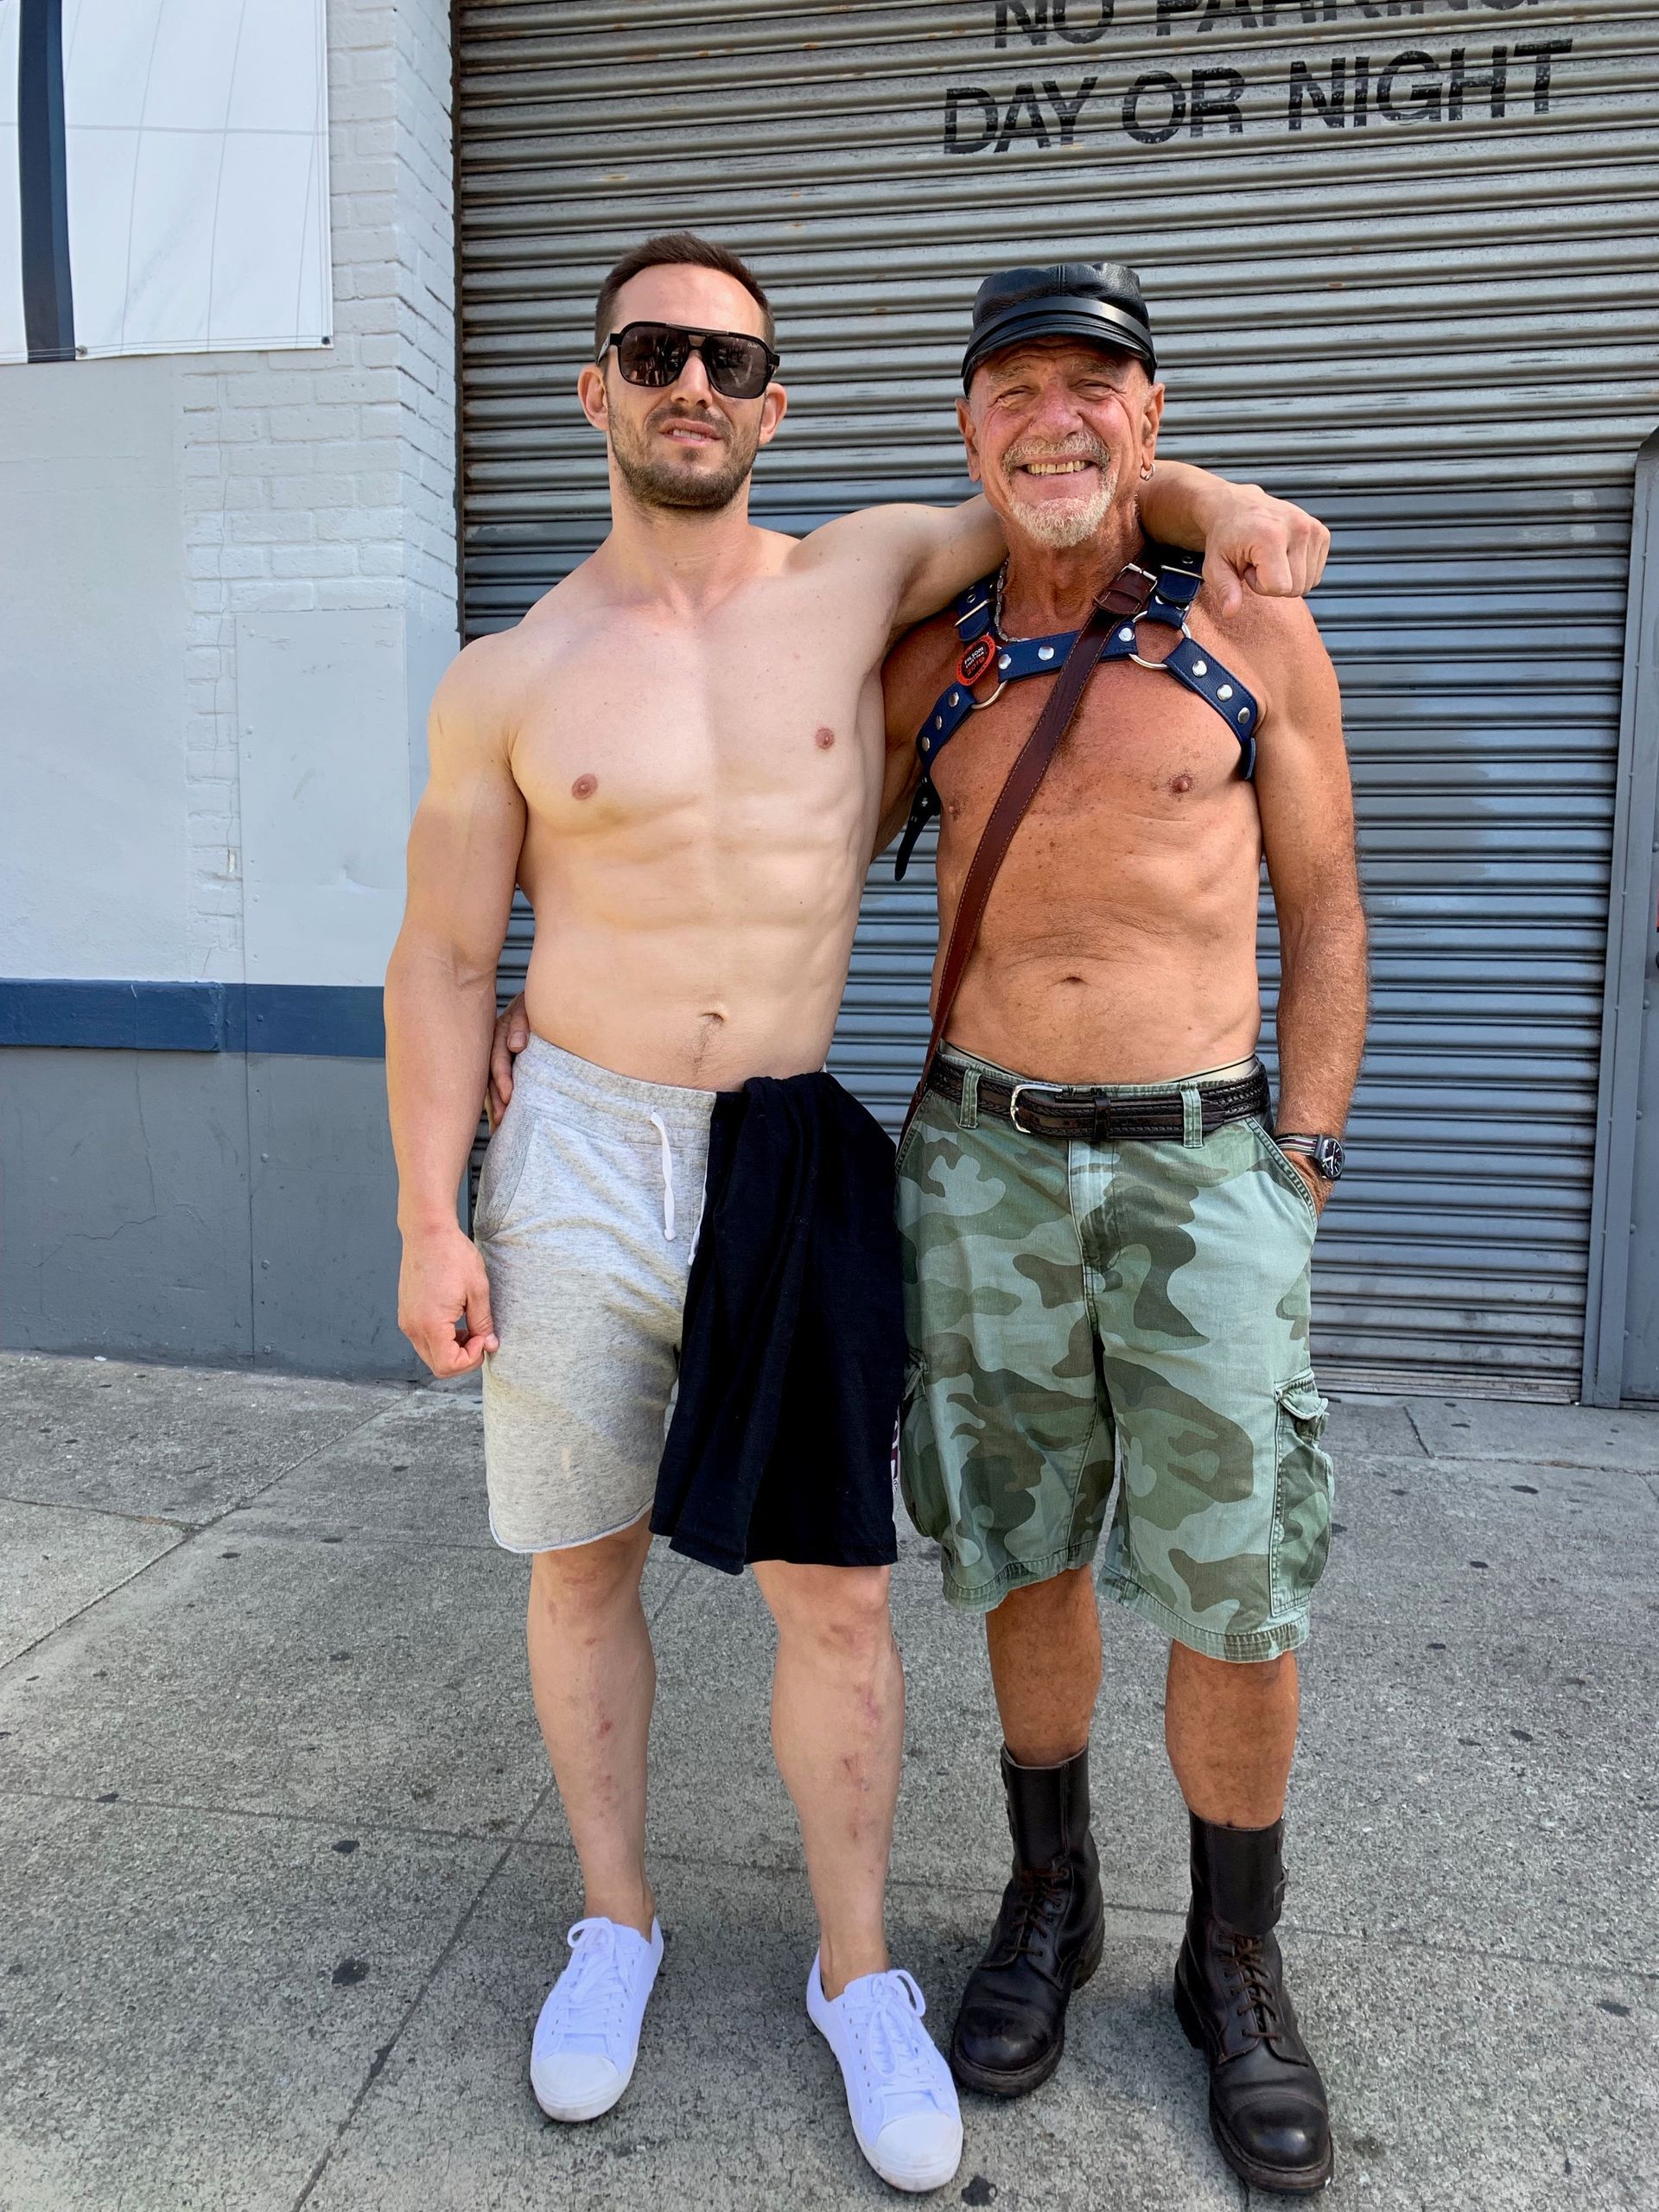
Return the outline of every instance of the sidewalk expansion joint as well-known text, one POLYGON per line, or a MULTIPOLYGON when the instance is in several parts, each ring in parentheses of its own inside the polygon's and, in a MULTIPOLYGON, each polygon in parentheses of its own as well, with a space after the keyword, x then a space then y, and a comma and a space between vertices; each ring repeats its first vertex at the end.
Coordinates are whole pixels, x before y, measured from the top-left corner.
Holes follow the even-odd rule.
MULTIPOLYGON (((400 1401, 394 1401, 314 1446, 285 1465, 250 1494, 233 1502, 206 1522, 187 1524, 178 1543, 171 1545, 41 1634, 0 1666, 0 1681, 15 1668, 54 1638, 76 1625, 100 1605, 178 1552, 207 1535, 233 1514, 247 1509, 287 1478, 315 1459, 355 1437, 391 1411, 400 1401)), ((168 1519, 166 1525, 179 1525, 168 1519)))
POLYGON ((386 2067, 397 2046, 415 2018, 437 1976, 454 1953, 492 1885, 510 1856, 512 1839, 503 1844, 469 1903, 465 1907, 387 2041, 376 2050, 369 2067, 334 2136, 313 2166, 293 2203, 290 2212, 302 2212, 373 2087, 386 2067))
POLYGON ((317 1811, 242 1806, 204 1800, 162 1798, 122 1791, 116 1794, 56 1790, 0 1780, 0 1797, 92 1808, 113 1802, 138 1811, 207 1815, 221 1819, 313 1827, 330 1834, 347 1826, 362 1837, 382 1836, 512 1848, 522 1840, 523 1822, 534 1817, 547 1796, 547 1788, 539 1789, 529 1810, 510 1833, 478 1827, 448 1827, 368 1816, 348 1806, 317 1811))
POLYGON ((387 2041, 377 2050, 366 2073, 335 2133, 312 2169, 294 2202, 291 2212, 302 2212, 404 2035, 415 2019, 440 1973, 454 1952, 492 1885, 546 1802, 554 1784, 550 1774, 513 1835, 505 1840, 387 2041))
MULTIPOLYGON (((1408 1940, 1418 1948, 1441 1956, 1473 1958, 1493 1963, 1582 1976, 1615 1976, 1639 1983, 1659 1985, 1659 1968, 1643 1968, 1616 1959, 1585 1956, 1580 1951, 1558 1957, 1447 1939, 1414 1929, 1345 1927, 1290 1916, 1283 1924, 1287 1936, 1341 1945, 1369 1945, 1408 1940)), ((648 1855, 654 1865, 725 1872, 807 1884, 804 1865, 767 1865, 709 1853, 651 1849, 648 1855)), ((931 1878, 888 1875, 887 1895, 921 1892, 994 1907, 1003 1896, 1002 1887, 931 1878)), ((1141 1918, 1160 1923, 1184 1922, 1187 1905, 1159 1906, 1141 1901, 1103 1896, 1103 1909, 1128 1919, 1141 1918)), ((574 1859, 574 1847, 563 1837, 531 1837, 521 1832, 512 1839, 509 1848, 554 1853, 574 1859)))

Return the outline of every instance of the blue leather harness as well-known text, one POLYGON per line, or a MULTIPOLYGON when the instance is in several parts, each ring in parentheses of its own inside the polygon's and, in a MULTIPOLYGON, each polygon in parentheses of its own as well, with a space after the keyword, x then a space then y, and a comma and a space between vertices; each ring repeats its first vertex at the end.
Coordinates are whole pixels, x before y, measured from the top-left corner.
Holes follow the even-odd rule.
MULTIPOLYGON (((940 753, 973 712, 990 704, 1007 683, 1058 671, 1079 632, 1028 639, 1006 639, 997 621, 997 575, 973 584, 957 603, 956 624, 963 648, 957 672, 918 732, 915 742, 922 773, 895 860, 895 880, 903 880, 917 842, 928 823, 943 810, 931 773, 940 753), (996 685, 985 697, 976 697, 972 686, 994 671, 996 685)), ((1259 704, 1246 687, 1189 635, 1186 617, 1202 582, 1202 555, 1157 545, 1147 549, 1134 567, 1147 581, 1149 591, 1138 613, 1124 616, 1099 650, 1099 661, 1126 660, 1167 672, 1214 709, 1240 744, 1242 776, 1253 776, 1259 704), (1143 621, 1176 631, 1175 645, 1161 661, 1146 658, 1138 652, 1138 625, 1143 621)))

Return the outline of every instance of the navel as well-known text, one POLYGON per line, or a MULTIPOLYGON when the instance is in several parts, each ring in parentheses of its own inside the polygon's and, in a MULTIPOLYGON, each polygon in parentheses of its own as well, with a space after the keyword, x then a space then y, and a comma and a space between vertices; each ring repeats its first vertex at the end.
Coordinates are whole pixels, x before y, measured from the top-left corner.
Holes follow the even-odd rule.
POLYGON ((594 773, 587 772, 578 777, 571 786, 571 796, 577 800, 584 800, 594 795, 598 787, 598 779, 594 773))
POLYGON ((834 730, 827 726, 821 725, 816 729, 814 742, 818 748, 827 750, 833 747, 836 741, 836 737, 834 730))

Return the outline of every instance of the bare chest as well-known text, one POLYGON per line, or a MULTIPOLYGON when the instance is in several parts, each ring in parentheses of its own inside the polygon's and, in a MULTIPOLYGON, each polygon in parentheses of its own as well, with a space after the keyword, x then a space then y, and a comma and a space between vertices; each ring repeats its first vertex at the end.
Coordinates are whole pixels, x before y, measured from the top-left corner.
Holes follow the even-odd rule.
MULTIPOLYGON (((1052 846, 1056 837, 1077 838, 1093 855, 1201 844, 1219 824, 1254 837, 1255 795, 1240 773, 1241 747, 1217 715, 1172 677, 1122 661, 1100 667, 1031 805, 1020 842, 1052 846)), ((1011 766, 1033 728, 1053 680, 1044 677, 1014 684, 957 731, 934 772, 943 806, 941 862, 947 874, 964 869, 1011 766)))
POLYGON ((535 825, 576 836, 697 811, 739 830, 747 817, 785 808, 808 820, 863 810, 880 765, 880 702, 873 674, 832 634, 779 596, 762 617, 723 618, 702 628, 643 615, 609 620, 560 653, 523 706, 513 744, 513 770, 535 825))

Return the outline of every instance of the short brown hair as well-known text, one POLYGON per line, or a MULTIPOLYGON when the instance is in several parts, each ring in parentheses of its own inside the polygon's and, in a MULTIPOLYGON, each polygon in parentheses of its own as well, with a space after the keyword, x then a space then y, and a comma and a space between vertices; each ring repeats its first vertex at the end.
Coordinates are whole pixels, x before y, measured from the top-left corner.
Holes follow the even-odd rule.
POLYGON ((622 288, 635 276, 658 264, 705 267, 731 277, 745 289, 762 309, 765 337, 769 346, 775 341, 774 323, 768 299, 758 279, 744 262, 728 249, 690 232, 683 231, 651 237, 623 256, 610 270, 601 284, 596 302, 594 340, 596 350, 611 336, 615 301, 622 288))

